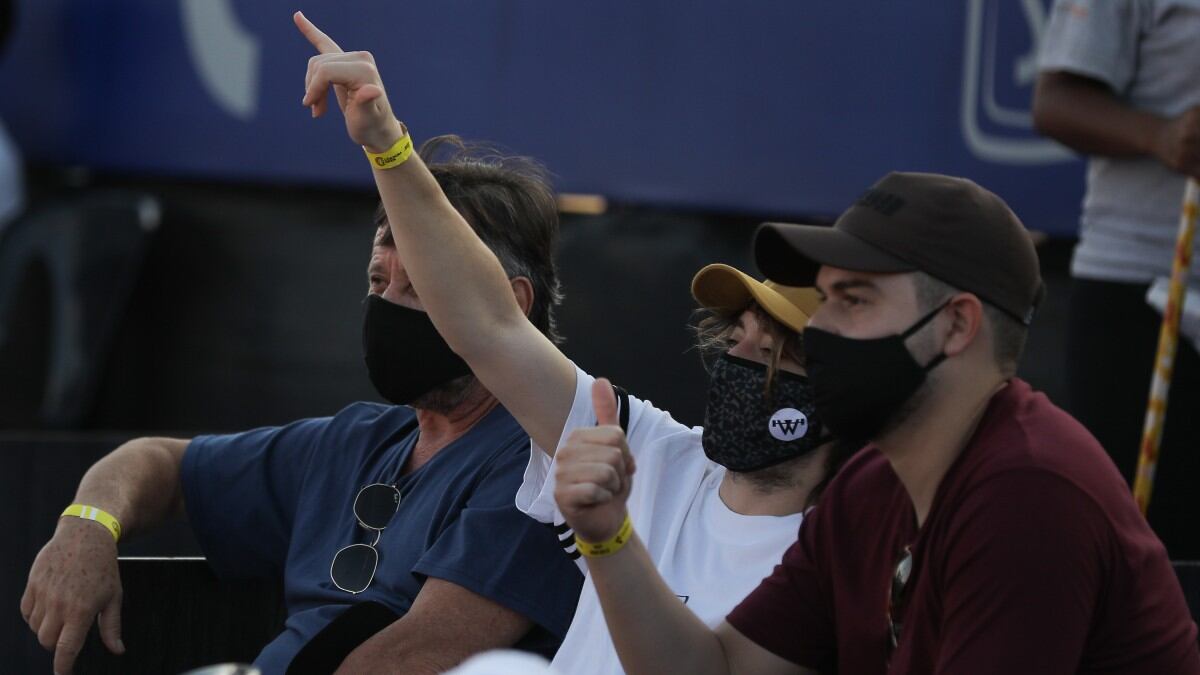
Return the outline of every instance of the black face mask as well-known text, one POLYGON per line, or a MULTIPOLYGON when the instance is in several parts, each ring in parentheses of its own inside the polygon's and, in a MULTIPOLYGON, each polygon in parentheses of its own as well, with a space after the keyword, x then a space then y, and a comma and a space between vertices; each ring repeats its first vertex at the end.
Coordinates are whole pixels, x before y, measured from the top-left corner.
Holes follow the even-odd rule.
POLYGON ((814 396, 807 377, 776 370, 768 397, 766 385, 767 366, 726 354, 713 363, 708 394, 702 444, 708 458, 732 471, 747 472, 759 470, 810 452, 829 439, 817 436, 821 426, 815 415, 814 396))
POLYGON ((807 369, 813 383, 817 411, 832 433, 842 440, 861 445, 873 439, 925 380, 927 372, 945 360, 945 354, 940 354, 924 366, 918 364, 903 342, 923 327, 947 305, 943 304, 920 319, 902 333, 875 339, 852 339, 812 327, 804 329, 803 338, 807 369))
POLYGON ((395 404, 406 405, 432 390, 454 379, 471 374, 470 368, 447 344, 437 331, 426 313, 389 302, 372 293, 364 302, 363 339, 363 353, 370 380, 382 397, 395 404))

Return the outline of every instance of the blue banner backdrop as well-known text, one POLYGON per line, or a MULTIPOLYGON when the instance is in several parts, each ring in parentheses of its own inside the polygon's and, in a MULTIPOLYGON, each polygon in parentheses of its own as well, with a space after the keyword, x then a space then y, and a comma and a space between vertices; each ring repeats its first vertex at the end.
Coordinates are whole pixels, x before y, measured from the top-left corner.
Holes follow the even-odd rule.
POLYGON ((546 162, 562 191, 599 193, 621 201, 757 213, 834 215, 866 186, 889 169, 927 170, 969 176, 1003 195, 1031 228, 1066 235, 1074 232, 1084 176, 1079 159, 1031 131, 1029 111, 1036 47, 1047 18, 1047 0, 884 1, 845 3, 701 0, 683 5, 662 0, 612 0, 606 3, 562 3, 508 0, 412 0, 403 2, 236 0, 18 0, 16 32, 0 67, 0 114, 32 161, 132 172, 253 182, 370 186, 370 174, 359 150, 347 141, 339 114, 314 122, 299 104, 309 47, 291 24, 290 13, 299 7, 347 49, 370 49, 376 56, 394 106, 418 138, 449 132, 491 141, 546 162))

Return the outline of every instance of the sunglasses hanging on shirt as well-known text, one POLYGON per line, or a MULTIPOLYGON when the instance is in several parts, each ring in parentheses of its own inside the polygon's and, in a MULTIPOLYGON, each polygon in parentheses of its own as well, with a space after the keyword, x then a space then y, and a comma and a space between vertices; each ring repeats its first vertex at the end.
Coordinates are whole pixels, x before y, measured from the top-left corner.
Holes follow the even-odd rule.
POLYGON ((901 617, 906 603, 908 586, 912 575, 913 557, 911 546, 904 546, 893 571, 887 607, 887 616, 890 638, 890 646, 893 651, 898 647, 903 627, 901 617))
POLYGON ((379 560, 378 544, 381 534, 398 510, 401 494, 395 484, 373 483, 362 488, 355 498, 353 510, 359 525, 375 532, 375 540, 370 544, 353 544, 340 549, 335 555, 331 564, 330 575, 335 586, 348 593, 359 594, 366 590, 374 579, 379 560))

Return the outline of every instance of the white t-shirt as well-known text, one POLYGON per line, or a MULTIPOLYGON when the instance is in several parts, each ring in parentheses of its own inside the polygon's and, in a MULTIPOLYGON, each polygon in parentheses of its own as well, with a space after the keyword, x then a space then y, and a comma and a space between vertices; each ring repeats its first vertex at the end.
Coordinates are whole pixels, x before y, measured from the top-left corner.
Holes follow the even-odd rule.
MULTIPOLYGON (((634 527, 667 585, 705 624, 714 627, 771 572, 789 546, 796 541, 802 515, 776 516, 746 516, 730 511, 717 492, 726 469, 706 458, 701 443, 702 429, 686 427, 646 401, 629 396, 628 443, 638 465, 627 505, 634 527)), ((552 665, 556 671, 576 675, 622 673, 591 578, 586 579, 574 619, 552 665)), ((524 481, 516 496, 517 508, 543 523, 563 523, 554 500, 554 461, 534 443, 524 481)), ((574 429, 596 425, 591 396, 593 377, 577 368, 577 385, 573 404, 561 436, 564 442, 574 429)))

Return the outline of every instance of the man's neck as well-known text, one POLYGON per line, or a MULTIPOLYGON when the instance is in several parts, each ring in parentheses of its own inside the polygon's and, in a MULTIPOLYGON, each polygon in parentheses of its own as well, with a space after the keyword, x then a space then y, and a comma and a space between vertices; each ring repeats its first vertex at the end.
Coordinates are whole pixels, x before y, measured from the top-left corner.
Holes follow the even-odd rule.
POLYGON ((825 469, 830 449, 828 443, 797 463, 783 475, 774 476, 767 480, 761 475, 739 473, 727 471, 719 487, 719 496, 729 509, 741 515, 766 515, 783 516, 801 512, 807 506, 810 494, 825 476, 825 469))
POLYGON ((409 473, 421 467, 441 450, 462 436, 486 416, 498 404, 498 400, 479 383, 475 382, 471 386, 464 400, 450 412, 436 412, 419 408, 415 409, 419 430, 417 442, 404 468, 404 473, 409 473))
POLYGON ((971 440, 993 396, 1005 386, 1007 380, 997 372, 994 376, 961 378, 959 386, 944 382, 936 391, 931 391, 918 409, 913 411, 904 423, 874 442, 889 461, 912 500, 918 527, 923 525, 930 512, 939 486, 946 473, 971 440))

